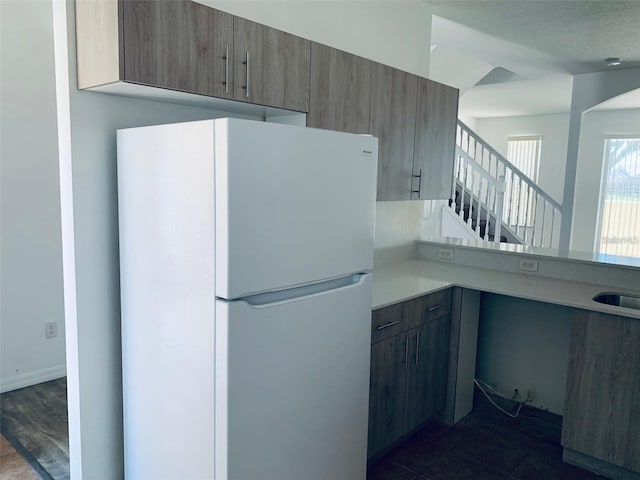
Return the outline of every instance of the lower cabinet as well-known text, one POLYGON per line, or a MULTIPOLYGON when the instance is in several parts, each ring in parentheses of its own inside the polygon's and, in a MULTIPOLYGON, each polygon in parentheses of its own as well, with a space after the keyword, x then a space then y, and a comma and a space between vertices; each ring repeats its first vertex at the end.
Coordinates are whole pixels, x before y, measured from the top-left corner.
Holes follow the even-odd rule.
POLYGON ((577 309, 573 316, 565 411, 563 423, 562 443, 565 448, 564 457, 567 461, 615 478, 640 478, 640 368, 640 320, 577 309), (611 466, 622 467, 623 473, 610 471, 611 466), (638 472, 634 475, 628 475, 628 471, 638 472))
POLYGON ((401 332, 376 342, 377 338, 374 334, 371 355, 368 457, 372 457, 432 417, 445 406, 450 313, 450 291, 445 291, 374 311, 372 320, 375 332, 379 327, 396 329, 402 325, 401 332))

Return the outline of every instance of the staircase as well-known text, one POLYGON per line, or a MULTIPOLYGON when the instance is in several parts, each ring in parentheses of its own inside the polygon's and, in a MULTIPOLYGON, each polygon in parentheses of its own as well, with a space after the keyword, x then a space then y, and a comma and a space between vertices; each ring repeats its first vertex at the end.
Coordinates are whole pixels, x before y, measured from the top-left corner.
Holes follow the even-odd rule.
POLYGON ((562 207, 555 200, 515 166, 490 146, 462 122, 458 120, 454 172, 452 182, 452 197, 446 208, 479 237, 488 241, 499 241, 542 247, 558 247, 562 207))

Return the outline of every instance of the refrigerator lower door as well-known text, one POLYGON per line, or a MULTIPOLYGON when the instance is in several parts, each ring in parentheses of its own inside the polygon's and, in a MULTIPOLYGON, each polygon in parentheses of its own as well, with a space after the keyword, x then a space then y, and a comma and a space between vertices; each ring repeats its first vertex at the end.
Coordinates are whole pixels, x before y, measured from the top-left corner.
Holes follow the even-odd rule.
POLYGON ((215 480, 363 480, 366 475, 366 458, 370 350, 371 278, 371 274, 360 276, 356 284, 273 303, 252 305, 244 301, 216 300, 215 437, 215 480))

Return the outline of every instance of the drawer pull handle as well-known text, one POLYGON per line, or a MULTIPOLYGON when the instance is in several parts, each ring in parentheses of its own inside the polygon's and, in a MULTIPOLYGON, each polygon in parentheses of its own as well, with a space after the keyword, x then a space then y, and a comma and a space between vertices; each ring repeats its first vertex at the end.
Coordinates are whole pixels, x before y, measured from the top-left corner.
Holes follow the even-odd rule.
POLYGON ((435 311, 444 307, 444 304, 440 304, 431 307, 427 309, 427 312, 430 312, 435 311))
POLYGON ((400 323, 399 321, 394 321, 383 325, 378 326, 377 329, 378 330, 382 330, 389 327, 396 325, 400 323))
POLYGON ((418 331, 416 335, 416 350, 415 365, 419 365, 419 356, 420 338, 420 332, 418 331))

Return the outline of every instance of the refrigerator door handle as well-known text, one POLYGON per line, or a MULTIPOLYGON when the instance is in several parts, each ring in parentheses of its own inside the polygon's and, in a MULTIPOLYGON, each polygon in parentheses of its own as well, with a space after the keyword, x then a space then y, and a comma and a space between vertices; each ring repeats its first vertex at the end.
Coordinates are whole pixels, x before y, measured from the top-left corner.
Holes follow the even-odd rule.
POLYGON ((310 298, 310 297, 324 295, 347 289, 358 288, 371 273, 357 273, 348 276, 294 288, 244 297, 239 299, 231 300, 233 302, 243 302, 253 308, 269 308, 310 298))

